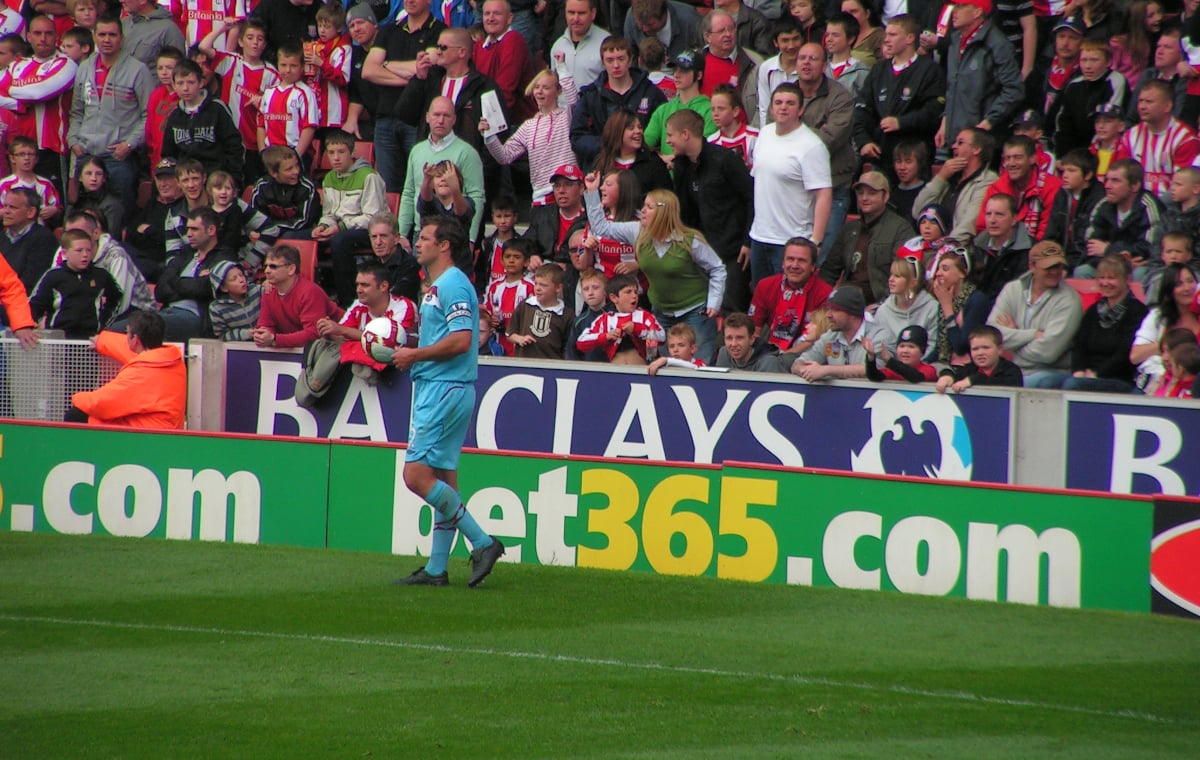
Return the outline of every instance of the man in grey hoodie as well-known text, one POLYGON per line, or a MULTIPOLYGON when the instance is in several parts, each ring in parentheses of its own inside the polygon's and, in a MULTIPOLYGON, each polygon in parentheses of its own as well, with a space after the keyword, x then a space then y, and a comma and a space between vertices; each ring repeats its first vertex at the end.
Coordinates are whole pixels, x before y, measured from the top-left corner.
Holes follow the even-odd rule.
POLYGON ((187 47, 183 34, 172 18, 169 11, 160 7, 152 0, 122 0, 121 5, 126 14, 123 21, 124 43, 124 52, 144 64, 152 74, 155 70, 157 56, 164 47, 170 46, 186 53, 187 47))
POLYGON ((147 107, 156 79, 142 63, 124 52, 122 23, 119 19, 107 17, 98 20, 94 34, 96 53, 83 61, 76 72, 67 138, 72 153, 77 159, 91 155, 102 159, 108 172, 110 187, 119 198, 136 198, 137 168, 132 155, 138 147, 144 144, 147 107))
POLYGON ((1082 320, 1083 311, 1080 295, 1066 283, 1067 260, 1062 246, 1055 241, 1045 240, 1034 245, 1029 254, 1029 271, 1003 287, 986 322, 1000 330, 1005 350, 1012 352, 1012 360, 1024 371, 1026 387, 1039 387, 1038 377, 1069 372, 1072 341, 1082 320))

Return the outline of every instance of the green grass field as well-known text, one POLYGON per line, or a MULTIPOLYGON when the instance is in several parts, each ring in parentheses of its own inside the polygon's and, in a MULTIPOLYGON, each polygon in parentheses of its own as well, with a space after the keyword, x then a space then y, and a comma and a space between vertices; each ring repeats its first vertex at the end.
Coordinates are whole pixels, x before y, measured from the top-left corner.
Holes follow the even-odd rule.
POLYGON ((0 533, 0 757, 677 758, 862 757, 1011 758, 1198 757, 1200 742, 1200 622, 1158 617, 1060 610, 866 593, 501 564, 483 588, 466 589, 466 563, 451 562, 452 588, 396 588, 389 581, 414 569, 419 561, 371 554, 161 541, 0 533))

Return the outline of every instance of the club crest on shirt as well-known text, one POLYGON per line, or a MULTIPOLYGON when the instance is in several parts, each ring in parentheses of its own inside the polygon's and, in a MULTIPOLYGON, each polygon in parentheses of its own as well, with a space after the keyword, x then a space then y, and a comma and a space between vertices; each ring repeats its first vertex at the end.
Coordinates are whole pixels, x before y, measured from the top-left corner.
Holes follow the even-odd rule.
POLYGON ((530 329, 531 334, 539 338, 544 338, 550 334, 551 322, 551 312, 538 310, 533 317, 530 329))

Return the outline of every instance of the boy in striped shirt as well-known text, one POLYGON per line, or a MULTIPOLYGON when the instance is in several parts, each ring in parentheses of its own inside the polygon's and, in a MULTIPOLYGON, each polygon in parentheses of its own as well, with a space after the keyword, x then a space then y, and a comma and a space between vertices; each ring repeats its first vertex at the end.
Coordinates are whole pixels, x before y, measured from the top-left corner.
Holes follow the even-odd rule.
POLYGON ((304 68, 304 54, 301 45, 288 43, 280 46, 277 55, 277 66, 281 82, 263 92, 258 121, 257 145, 259 152, 272 145, 292 145, 306 163, 306 173, 311 167, 310 152, 316 129, 322 120, 316 94, 310 87, 301 80, 304 68))
POLYGON ((12 138, 9 144, 9 160, 13 173, 0 180, 0 204, 10 189, 18 187, 28 188, 36 192, 41 200, 42 208, 39 214, 39 222, 43 224, 60 216, 62 212, 62 205, 59 195, 51 181, 36 174, 34 168, 38 159, 38 145, 28 137, 19 136, 12 138))
POLYGON ((341 127, 345 121, 348 108, 348 87, 351 73, 352 53, 350 39, 345 29, 345 10, 340 3, 331 3, 321 7, 316 14, 318 40, 305 46, 305 81, 316 93, 322 116, 321 125, 328 127, 341 127))
POLYGON ((224 23, 217 25, 199 44, 200 51, 210 56, 214 72, 221 77, 221 99, 227 104, 242 137, 246 152, 244 184, 251 185, 265 174, 257 136, 261 101, 265 92, 279 83, 279 74, 275 67, 262 60, 267 41, 265 25, 260 18, 252 18, 234 24, 224 23), (237 26, 237 44, 241 50, 241 54, 217 50, 217 43, 226 33, 227 29, 237 26))

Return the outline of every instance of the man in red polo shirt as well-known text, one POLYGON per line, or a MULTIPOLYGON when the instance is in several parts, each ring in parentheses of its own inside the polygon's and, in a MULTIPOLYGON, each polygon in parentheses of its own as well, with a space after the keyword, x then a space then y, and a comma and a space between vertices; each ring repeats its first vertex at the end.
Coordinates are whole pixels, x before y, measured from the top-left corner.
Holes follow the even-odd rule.
POLYGON ((811 313, 824 306, 833 288, 819 277, 813 277, 818 255, 817 245, 806 239, 797 237, 786 241, 783 257, 783 272, 760 280, 755 290, 748 314, 755 324, 755 337, 763 336, 785 353, 798 354, 811 346, 812 341, 805 340, 803 335, 811 313))

